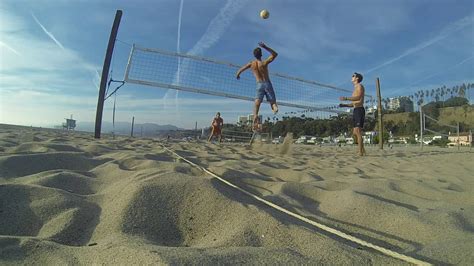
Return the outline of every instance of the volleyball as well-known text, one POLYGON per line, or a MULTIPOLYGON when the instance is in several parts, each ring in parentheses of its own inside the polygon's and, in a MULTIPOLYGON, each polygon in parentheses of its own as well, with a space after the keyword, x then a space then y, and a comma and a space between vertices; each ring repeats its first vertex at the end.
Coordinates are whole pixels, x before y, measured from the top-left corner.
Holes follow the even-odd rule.
POLYGON ((260 17, 263 19, 267 19, 269 17, 269 13, 268 10, 264 9, 260 12, 260 17))

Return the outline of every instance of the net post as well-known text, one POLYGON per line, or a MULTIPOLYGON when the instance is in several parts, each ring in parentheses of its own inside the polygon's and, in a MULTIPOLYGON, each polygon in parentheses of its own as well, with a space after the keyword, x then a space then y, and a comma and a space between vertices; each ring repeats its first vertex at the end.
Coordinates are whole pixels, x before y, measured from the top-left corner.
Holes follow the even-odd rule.
POLYGON ((129 74, 131 66, 131 61, 133 57, 135 50, 135 44, 133 44, 129 56, 127 63, 125 74, 124 81, 128 81, 129 74))
POLYGON ((459 130, 460 128, 460 124, 458 121, 457 126, 457 135, 458 149, 459 152, 460 148, 460 144, 461 146, 460 139, 460 134, 459 130))
POLYGON ((383 127, 382 110, 381 97, 380 86, 380 82, 378 76, 376 79, 376 88, 378 105, 377 110, 378 108, 378 115, 379 133, 379 148, 382 149, 383 149, 383 127))
POLYGON ((253 133, 249 142, 249 145, 252 145, 253 142, 256 134, 256 132, 253 132, 253 133))
POLYGON ((134 123, 134 116, 132 117, 131 132, 131 137, 133 137, 134 123))
POLYGON ((468 142, 469 141, 470 150, 472 150, 472 144, 473 140, 472 131, 471 129, 469 132, 468 142))
POLYGON ((122 10, 117 10, 116 13, 113 25, 109 39, 107 50, 103 66, 100 86, 97 107, 96 114, 95 129, 95 133, 94 137, 97 139, 100 139, 101 133, 101 128, 103 111, 106 88, 109 70, 111 61, 116 39, 117 34, 120 22, 122 15, 122 10))
POLYGON ((424 115, 422 111, 422 105, 421 102, 419 106, 420 118, 420 147, 422 151, 423 149, 423 138, 424 122, 424 115))

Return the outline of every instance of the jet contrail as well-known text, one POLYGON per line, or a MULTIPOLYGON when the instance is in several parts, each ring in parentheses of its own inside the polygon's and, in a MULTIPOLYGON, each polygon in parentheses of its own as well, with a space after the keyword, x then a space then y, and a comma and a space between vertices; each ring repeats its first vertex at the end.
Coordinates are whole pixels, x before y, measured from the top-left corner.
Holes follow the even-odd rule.
POLYGON ((415 46, 407 50, 400 55, 387 61, 362 73, 367 74, 381 68, 393 63, 407 56, 417 52, 440 41, 444 39, 450 35, 460 30, 461 30, 467 26, 472 24, 474 20, 474 15, 470 15, 459 20, 447 26, 435 37, 429 40, 415 46))
POLYGON ((225 31, 238 13, 244 6, 249 0, 228 0, 226 4, 220 11, 216 17, 211 21, 206 31, 197 43, 193 47, 188 53, 196 55, 201 54, 217 42, 225 32, 225 31))
POLYGON ((436 73, 428 76, 413 83, 407 86, 409 86, 409 87, 417 84, 420 83, 420 82, 431 78, 444 73, 463 64, 468 61, 474 58, 474 55, 469 56, 471 57, 466 58, 460 62, 454 65, 436 73))
MULTIPOLYGON (((180 53, 180 43, 181 29, 182 13, 184 4, 184 0, 181 0, 180 5, 178 17, 178 22, 177 43, 177 53, 180 53)), ((164 99, 163 104, 163 106, 164 110, 167 106, 167 99, 173 98, 175 102, 175 106, 177 106, 178 95, 178 91, 174 90, 168 89, 163 98, 164 99)), ((175 75, 174 79, 172 84, 179 85, 180 81, 180 74, 181 76, 180 70, 181 60, 178 56, 178 62, 177 71, 175 75)))
MULTIPOLYGON (((228 0, 224 7, 220 10, 218 14, 212 19, 205 32, 198 41, 187 53, 197 55, 202 54, 205 50, 209 48, 217 42, 225 32, 228 27, 238 13, 249 0, 228 0)), ((182 59, 179 65, 178 71, 175 75, 173 83, 176 84, 181 81, 182 75, 181 70, 182 68, 186 69, 189 63, 189 59, 182 59)), ((165 99, 171 97, 175 94, 175 101, 177 105, 177 91, 172 90, 168 90, 164 97, 165 99)), ((181 1, 180 9, 180 13, 178 25, 178 40, 180 37, 181 23, 181 19, 182 7, 183 1, 181 1)))
POLYGON ((100 84, 101 76, 98 70, 96 69, 95 68, 95 73, 96 75, 92 79, 93 84, 95 85, 98 91, 100 91, 100 84))
POLYGON ((0 46, 6 47, 7 49, 20 56, 21 56, 21 54, 13 48, 5 43, 4 42, 0 41, 0 46))
MULTIPOLYGON (((53 34, 46 29, 37 18, 32 11, 31 14, 35 21, 50 38, 63 50, 66 51, 65 47, 55 38, 53 34)), ((80 64, 88 70, 92 72, 93 73, 92 75, 98 74, 97 75, 99 82, 101 78, 99 73, 95 67, 85 62, 80 61, 80 64)), ((99 90, 100 89, 97 83, 94 79, 94 77, 92 78, 92 82, 98 89, 99 90)))
MULTIPOLYGON (((180 5, 178 23, 178 28, 177 47, 177 53, 180 53, 180 43, 181 29, 182 13, 184 4, 184 0, 181 0, 180 5)), ((178 70, 176 84, 180 84, 181 69, 180 68, 181 64, 181 60, 178 56, 178 70)), ((177 109, 178 113, 178 117, 180 113, 179 110, 178 99, 179 91, 175 91, 175 105, 177 109)))
POLYGON ((39 21, 33 13, 31 13, 32 16, 36 22, 49 37, 62 49, 65 50, 65 49, 61 43, 55 38, 53 34, 48 31, 39 21))
MULTIPOLYGON (((177 43, 177 53, 180 53, 180 42, 181 30, 182 12, 183 10, 184 0, 181 0, 180 5, 178 20, 178 26, 177 43)), ((177 80, 177 84, 179 84, 180 78, 180 61, 181 61, 178 57, 178 71, 177 80)))

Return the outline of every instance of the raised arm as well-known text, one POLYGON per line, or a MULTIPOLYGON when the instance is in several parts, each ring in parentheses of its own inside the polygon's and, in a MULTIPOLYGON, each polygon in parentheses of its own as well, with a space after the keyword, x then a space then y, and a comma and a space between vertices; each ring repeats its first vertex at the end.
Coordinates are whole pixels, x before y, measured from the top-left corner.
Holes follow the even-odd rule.
POLYGON ((268 51, 270 54, 270 56, 264 61, 264 65, 266 65, 272 62, 278 55, 278 53, 271 48, 266 45, 265 43, 261 42, 259 44, 260 48, 261 47, 268 51))
POLYGON ((251 63, 249 63, 245 65, 238 70, 236 74, 236 78, 239 79, 240 79, 240 74, 244 71, 250 68, 251 67, 251 63))

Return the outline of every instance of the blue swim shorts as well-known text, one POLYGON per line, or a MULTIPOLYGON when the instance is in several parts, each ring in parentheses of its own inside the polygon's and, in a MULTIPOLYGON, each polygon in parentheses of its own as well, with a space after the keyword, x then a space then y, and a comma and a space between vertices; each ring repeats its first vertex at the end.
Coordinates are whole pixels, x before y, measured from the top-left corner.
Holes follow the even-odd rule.
POLYGON ((274 91, 272 85, 270 81, 264 81, 260 82, 257 82, 256 93, 256 99, 260 100, 261 103, 263 101, 263 97, 265 96, 267 101, 270 102, 276 102, 276 99, 274 91))

